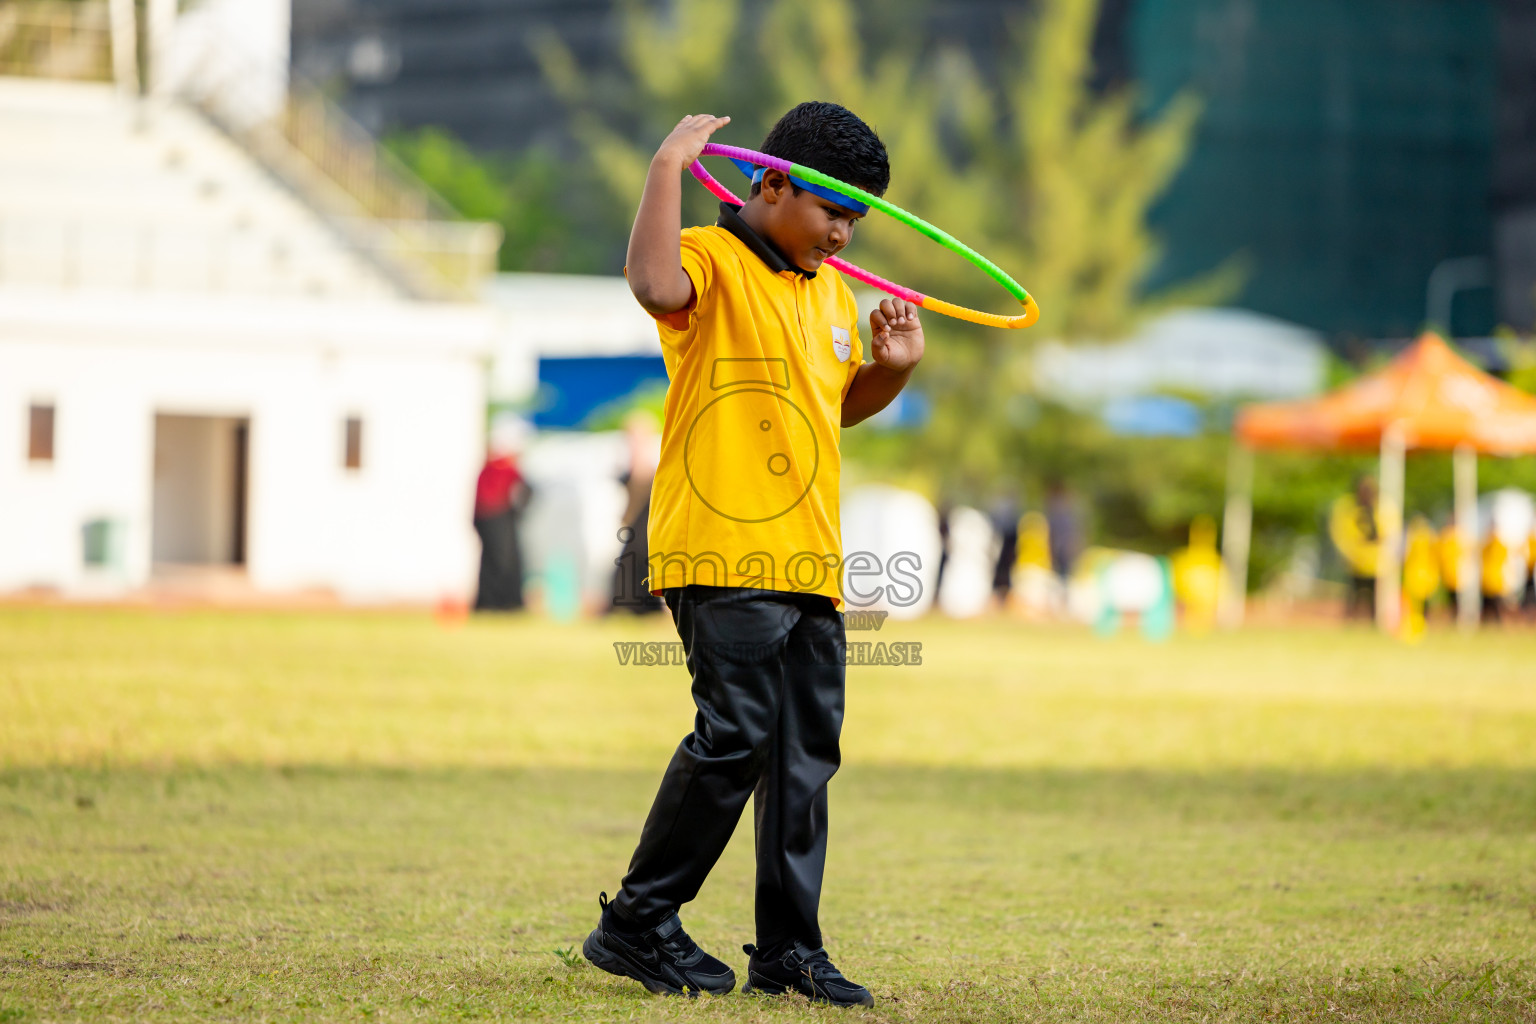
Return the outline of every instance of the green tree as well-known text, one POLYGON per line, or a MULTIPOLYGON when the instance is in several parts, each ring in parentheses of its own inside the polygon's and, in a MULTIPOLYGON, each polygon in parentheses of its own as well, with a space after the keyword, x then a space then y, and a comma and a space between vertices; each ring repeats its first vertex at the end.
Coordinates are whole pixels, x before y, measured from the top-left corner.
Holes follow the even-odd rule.
MULTIPOLYGON (((582 68, 566 45, 551 30, 537 34, 535 51, 548 81, 570 110, 572 132, 586 149, 596 177, 620 205, 631 215, 637 204, 654 148, 685 114, 705 112, 733 116, 732 137, 761 140, 771 99, 763 94, 764 72, 743 44, 748 30, 741 0, 678 0, 665 12, 652 11, 637 0, 623 0, 621 16, 622 69, 582 68)), ((715 200, 701 188, 684 192, 684 218, 693 223, 713 223, 715 200)))
POLYGON ((398 132, 385 139, 385 146, 463 217, 496 222, 505 230, 498 263, 502 271, 599 272, 613 269, 616 234, 608 225, 622 215, 612 203, 590 202, 591 183, 543 149, 531 148, 513 157, 477 154, 443 128, 428 127, 412 132, 398 132))
MULTIPOLYGON (((1014 273, 1040 301, 1042 318, 1028 333, 982 329, 930 315, 926 321, 930 343, 920 383, 933 400, 934 419, 903 457, 921 459, 933 488, 976 497, 1004 475, 1016 475, 1033 449, 1025 435, 1032 422, 1019 411, 1031 388, 1028 354, 1033 339, 1115 338, 1156 308, 1213 301, 1232 292, 1240 273, 1231 265, 1172 291, 1146 297, 1139 284, 1158 255, 1145 215, 1183 161, 1199 108, 1194 98, 1182 95, 1157 114, 1140 114, 1131 90, 1097 94, 1089 86, 1091 39, 1099 0, 1041 0, 1033 20, 1013 26, 1016 53, 996 85, 986 82, 968 55, 953 47, 925 54, 918 39, 862 45, 875 34, 850 0, 774 0, 750 11, 737 0, 680 0, 663 14, 630 0, 624 13, 625 65, 632 87, 615 91, 583 77, 567 51, 551 38, 541 47, 545 70, 567 103, 603 181, 630 207, 639 195, 652 147, 684 112, 731 113, 724 139, 753 146, 780 111, 810 96, 841 102, 875 126, 889 147, 893 174, 888 198, 948 230, 1014 273)), ((863 225, 850 257, 919 290, 982 308, 1006 309, 1011 300, 980 272, 916 234, 876 215, 863 225)), ((711 199, 695 188, 685 212, 695 222, 713 220, 711 199)))

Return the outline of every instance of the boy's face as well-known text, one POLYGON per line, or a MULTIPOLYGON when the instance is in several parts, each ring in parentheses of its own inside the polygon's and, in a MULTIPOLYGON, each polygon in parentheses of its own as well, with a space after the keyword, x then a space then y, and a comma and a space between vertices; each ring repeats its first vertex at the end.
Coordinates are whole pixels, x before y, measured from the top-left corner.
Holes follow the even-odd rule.
POLYGON ((806 271, 816 271, 826 259, 842 250, 851 240, 856 222, 865 216, 807 191, 796 192, 786 174, 770 169, 762 181, 759 197, 766 204, 763 221, 764 233, 791 261, 806 271))

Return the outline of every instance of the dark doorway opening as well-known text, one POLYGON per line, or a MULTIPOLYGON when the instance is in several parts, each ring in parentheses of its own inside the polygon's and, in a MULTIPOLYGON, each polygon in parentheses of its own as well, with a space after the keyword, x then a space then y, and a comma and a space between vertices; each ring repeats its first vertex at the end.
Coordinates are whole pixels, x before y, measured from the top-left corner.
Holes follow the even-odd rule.
POLYGON ((247 559, 249 484, 249 421, 242 418, 161 414, 155 419, 152 533, 152 561, 158 565, 244 566, 247 559))

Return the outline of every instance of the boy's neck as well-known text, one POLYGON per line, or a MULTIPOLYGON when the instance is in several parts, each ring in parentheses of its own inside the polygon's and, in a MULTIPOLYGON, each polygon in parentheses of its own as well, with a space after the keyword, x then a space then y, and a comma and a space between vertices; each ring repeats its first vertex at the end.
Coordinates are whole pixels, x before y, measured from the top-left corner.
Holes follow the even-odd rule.
POLYGON ((771 237, 768 226, 769 205, 758 196, 751 196, 741 207, 738 214, 747 225, 755 232, 781 249, 776 240, 771 237))
MULTIPOLYGON (((783 265, 783 269, 791 270, 804 277, 814 277, 816 272, 806 270, 798 265, 786 255, 784 247, 773 237, 768 226, 771 212, 768 204, 754 196, 736 210, 736 215, 778 258, 783 265)), ((781 269, 771 260, 764 255, 764 259, 775 270, 781 269)), ((723 210, 727 204, 722 204, 723 210)))
POLYGON ((802 274, 806 273, 803 268, 798 267, 788 255, 785 246, 774 236, 771 226, 773 209, 759 196, 750 197, 738 213, 743 222, 781 256, 785 262, 802 274))

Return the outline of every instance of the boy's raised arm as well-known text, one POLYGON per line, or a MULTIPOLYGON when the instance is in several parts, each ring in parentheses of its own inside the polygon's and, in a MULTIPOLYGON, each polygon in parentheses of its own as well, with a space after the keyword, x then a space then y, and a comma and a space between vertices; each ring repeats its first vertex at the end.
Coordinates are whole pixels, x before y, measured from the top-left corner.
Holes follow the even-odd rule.
POLYGON ((711 135, 731 119, 703 114, 685 116, 660 146, 651 163, 629 241, 625 272, 630 288, 642 307, 652 314, 663 315, 685 309, 693 297, 693 283, 682 267, 680 242, 681 224, 681 173, 699 157, 711 135))

